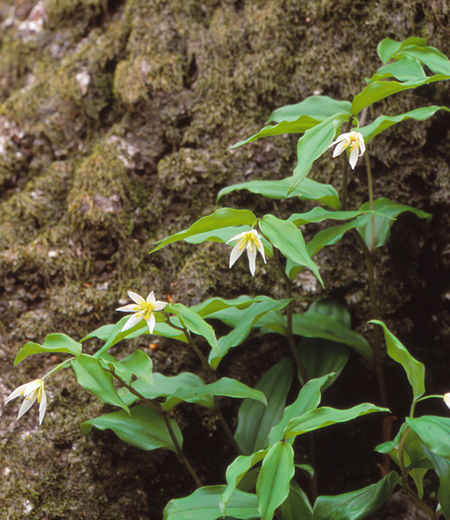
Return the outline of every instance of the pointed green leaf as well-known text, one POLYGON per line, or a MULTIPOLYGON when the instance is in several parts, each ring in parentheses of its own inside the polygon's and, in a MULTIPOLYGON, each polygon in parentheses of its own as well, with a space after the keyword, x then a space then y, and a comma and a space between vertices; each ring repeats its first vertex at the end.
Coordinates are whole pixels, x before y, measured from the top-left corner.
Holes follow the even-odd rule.
POLYGON ((228 378, 222 378, 214 383, 198 387, 190 388, 178 388, 166 402, 163 407, 166 411, 173 407, 173 401, 176 405, 179 401, 196 402, 210 396, 224 396, 243 399, 246 398, 255 400, 267 405, 267 399, 263 392, 253 389, 242 383, 236 380, 228 378))
POLYGON ((315 501, 313 512, 313 520, 360 520, 368 516, 381 506, 392 493, 396 485, 400 483, 400 477, 394 470, 377 483, 366 487, 356 491, 335 496, 321 496, 315 501))
POLYGON ((313 516, 313 509, 306 494, 294 480, 291 479, 289 495, 285 502, 282 505, 282 520, 312 520, 313 516))
POLYGON ((113 382, 113 375, 104 369, 99 361, 93 357, 85 354, 80 354, 72 362, 72 366, 75 372, 79 384, 105 402, 120 407, 128 413, 129 413, 128 407, 123 401, 117 392, 113 382))
POLYGON ((227 485, 225 490, 220 497, 220 508, 223 514, 226 515, 226 506, 232 494, 246 474, 252 467, 263 459, 267 453, 267 450, 261 450, 248 456, 239 456, 227 467, 226 476, 227 485))
MULTIPOLYGON (((229 208, 222 208, 210 215, 202 218, 196 222, 188 229, 175 234, 163 240, 159 241, 158 245, 150 252, 153 253, 168 244, 194 237, 201 234, 208 233, 213 237, 216 230, 228 227, 240 226, 244 225, 253 226, 256 220, 256 216, 251 212, 247 210, 237 210, 229 208)), ((204 240, 207 240, 206 235, 204 235, 204 240)))
POLYGON ((365 214, 373 214, 370 210, 346 211, 331 211, 316 207, 310 211, 305 213, 291 215, 288 220, 292 222, 297 226, 299 226, 310 223, 322 222, 326 220, 350 220, 365 214))
MULTIPOLYGON (((225 490, 225 486, 221 486, 210 486, 197 489, 194 493, 187 497, 179 499, 174 499, 169 502, 164 511, 164 520, 216 520, 223 517, 219 507, 219 498, 225 490)), ((230 518, 241 520, 249 520, 259 518, 259 513, 257 507, 257 499, 256 495, 243 492, 236 489, 227 504, 227 513, 230 518)))
POLYGON ((329 374, 320 378, 310 380, 302 387, 296 400, 293 404, 285 408, 283 414, 282 418, 279 423, 274 426, 271 431, 269 437, 269 443, 274 444, 283 439, 283 431, 291 419, 298 417, 311 410, 316 409, 320 403, 321 397, 321 389, 333 374, 329 374))
POLYGON ((421 416, 423 417, 415 418, 407 417, 406 422, 411 429, 418 435, 425 446, 432 452, 444 458, 450 459, 450 418, 446 417, 428 416, 421 416))
POLYGON ((274 246, 287 258, 300 265, 310 268, 323 286, 323 282, 318 269, 307 252, 306 245, 301 232, 296 225, 289 221, 281 220, 271 215, 265 215, 259 223, 260 230, 274 246))
POLYGON ((288 190, 291 182, 291 178, 284 178, 286 179, 272 181, 262 180, 256 180, 232 185, 222 189, 219 193, 217 199, 218 200, 223 196, 234 191, 247 190, 252 193, 259 194, 272 199, 281 200, 293 197, 297 197, 301 200, 311 200, 323 203, 336 210, 340 207, 339 197, 336 191, 331 185, 323 184, 305 177, 300 185, 295 188, 292 192, 288 194, 288 190))
POLYGON ((413 390, 414 400, 415 400, 425 394, 425 385, 424 381, 425 377, 425 368, 423 364, 415 359, 407 350, 403 345, 388 329, 384 323, 378 320, 373 320, 369 322, 379 325, 383 328, 387 348, 387 352, 390 357, 403 366, 413 390))
POLYGON ((414 45, 422 47, 426 46, 427 42, 426 39, 413 37, 407 39, 402 42, 398 42, 388 38, 383 39, 377 46, 377 52, 380 58, 383 63, 387 63, 395 54, 403 48, 412 45, 414 45))
POLYGON ((401 54, 418 60, 429 68, 434 74, 441 74, 450 75, 450 63, 449 59, 435 48, 428 46, 409 45, 401 49, 401 54))
POLYGON ((446 458, 441 457, 424 447, 425 452, 430 459, 436 472, 438 475, 440 482, 438 493, 438 499, 443 514, 446 520, 450 520, 450 461, 446 458))
POLYGON ((153 370, 153 363, 150 357, 139 349, 138 349, 129 356, 121 360, 120 363, 128 369, 130 373, 139 378, 143 380, 149 384, 154 385, 154 382, 152 374, 153 370))
POLYGON ((368 82, 378 81, 393 77, 399 81, 402 82, 413 80, 421 80, 426 78, 426 75, 420 63, 417 59, 406 56, 402 56, 402 57, 393 62, 378 69, 376 74, 373 75, 368 82))
MULTIPOLYGON (((84 435, 88 434, 92 427, 102 430, 111 429, 122 440, 128 444, 142 450, 149 451, 163 447, 176 452, 175 447, 162 417, 148 406, 141 405, 130 408, 130 415, 122 411, 115 412, 98 417, 82 423, 81 428, 84 435)), ((182 435, 177 423, 171 419, 171 424, 179 444, 182 446, 182 435)))
POLYGON ((257 451, 267 447, 269 434, 272 427, 280 421, 285 405, 286 397, 290 388, 293 374, 293 364, 291 358, 286 358, 271 368, 260 380, 255 387, 266 395, 268 403, 267 408, 261 403, 250 400, 244 400, 240 407, 238 415, 238 423, 235 435, 235 438, 241 449, 244 455, 249 455, 257 451))
POLYGON ((307 115, 315 119, 324 120, 338 113, 350 113, 351 103, 347 101, 336 100, 326 96, 310 96, 301 102, 296 104, 281 107, 273 111, 268 121, 268 122, 293 121, 302 115, 307 115))
POLYGON ((219 347, 215 333, 213 328, 207 323, 204 320, 200 315, 181 304, 168 304, 164 310, 168 313, 174 313, 180 320, 183 326, 191 332, 204 337, 215 352, 219 355, 219 347))
POLYGON ((381 116, 377 118, 370 124, 359 129, 359 131, 363 136, 366 143, 385 130, 398 123, 408 119, 414 119, 418 121, 422 121, 431 117, 439 110, 443 110, 450 111, 447 107, 441 106, 431 106, 427 107, 423 107, 395 116, 381 116))
POLYGON ((390 412, 385 408, 381 408, 369 403, 363 403, 349 409, 341 410, 327 407, 323 407, 307 412, 300 417, 292 419, 287 425, 284 431, 284 438, 287 439, 334 424, 348 421, 369 413, 380 412, 390 412))
POLYGON ((306 131, 299 141, 297 147, 297 151, 298 163, 294 170, 289 192, 292 192, 302 181, 308 174, 312 166, 313 162, 325 152, 331 144, 334 138, 336 133, 342 124, 349 119, 349 114, 338 113, 333 115, 321 123, 306 131))
POLYGON ((294 474, 294 464, 293 460, 294 454, 292 446, 288 443, 284 443, 280 441, 273 445, 269 450, 263 461, 261 470, 258 477, 256 488, 258 499, 258 506, 261 516, 261 520, 272 520, 275 511, 287 498, 289 494, 289 484, 294 474))
POLYGON ((42 345, 31 342, 26 343, 19 351, 16 356, 14 362, 14 366, 32 354, 41 353, 47 353, 51 354, 58 353, 66 353, 76 356, 80 354, 82 350, 81 344, 64 334, 58 333, 47 335, 42 345))

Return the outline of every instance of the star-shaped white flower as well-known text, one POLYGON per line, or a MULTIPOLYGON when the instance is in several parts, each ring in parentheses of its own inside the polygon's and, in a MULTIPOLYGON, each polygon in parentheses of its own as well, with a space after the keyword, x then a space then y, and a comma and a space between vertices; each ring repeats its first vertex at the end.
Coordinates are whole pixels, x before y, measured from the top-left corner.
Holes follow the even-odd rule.
POLYGON ((364 154, 365 150, 365 145, 363 136, 358 131, 351 131, 353 132, 341 134, 329 147, 336 145, 333 154, 333 158, 339 155, 350 146, 350 155, 349 162, 353 170, 357 162, 358 158, 364 154))
POLYGON ((227 244, 232 241, 238 240, 231 253, 229 267, 231 268, 244 251, 246 249, 249 261, 250 272, 254 277, 255 271, 256 250, 258 249, 262 256, 265 263, 266 263, 264 249, 259 233, 254 229, 250 231, 241 233, 228 240, 227 244))
POLYGON ((163 310, 167 303, 165 302, 155 300, 154 291, 150 292, 146 300, 141 296, 131 291, 128 291, 128 296, 136 303, 124 306, 115 310, 122 312, 130 312, 134 313, 125 324, 121 331, 125 331, 133 327, 142 320, 145 319, 147 323, 150 333, 153 333, 156 323, 154 312, 163 310))
POLYGON ((446 405, 450 408, 450 393, 445 393, 447 394, 444 394, 443 398, 446 405))
POLYGON ((23 395, 24 400, 20 408, 17 419, 20 419, 32 406, 35 402, 37 400, 39 404, 39 424, 42 424, 46 411, 47 399, 44 387, 44 380, 38 379, 29 383, 22 385, 12 392, 6 401, 6 403, 15 398, 23 395))

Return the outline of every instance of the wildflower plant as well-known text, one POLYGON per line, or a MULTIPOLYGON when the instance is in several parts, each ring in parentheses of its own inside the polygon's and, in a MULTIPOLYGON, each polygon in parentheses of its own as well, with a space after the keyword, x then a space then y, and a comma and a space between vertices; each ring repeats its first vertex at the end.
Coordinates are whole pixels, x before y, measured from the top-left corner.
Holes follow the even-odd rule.
MULTIPOLYGON (((378 45, 378 54, 383 64, 351 102, 317 95, 274 111, 262 131, 232 146, 237 147, 262 138, 289 133, 301 134, 297 147, 298 161, 291 177, 281 180, 253 180, 221 189, 218 199, 242 189, 274 200, 293 198, 322 204, 307 212, 292 214, 287 220, 271 214, 257 215, 247 209, 222 208, 192 224, 189 228, 159 241, 153 252, 181 240, 194 244, 212 240, 230 253, 230 269, 246 251, 251 274, 256 275, 257 252, 277 271, 286 291, 284 299, 242 295, 232 300, 218 296, 194 306, 157 301, 152 291, 146 299, 130 291, 129 296, 135 302, 116 310, 133 313, 114 324, 102 326, 78 342, 63 334, 49 334, 42 345, 29 342, 18 352, 15 364, 35 353, 64 353, 71 356, 52 371, 71 366, 81 386, 119 410, 85 421, 81 427, 86 435, 92 428, 113 430, 124 442, 146 451, 162 448, 176 452, 199 489, 185 498, 171 500, 164 511, 164 520, 214 520, 219 518, 303 520, 362 519, 372 513, 399 487, 432 519, 450 518, 450 416, 415 415, 416 403, 437 397, 450 407, 450 395, 425 395, 425 369, 380 320, 374 265, 376 250, 388 241, 391 227, 400 213, 409 212, 428 221, 432 216, 419 209, 384 198, 374 199, 368 150, 371 140, 387 129, 408 119, 422 121, 447 107, 425 106, 402 114, 380 115, 369 122, 367 109, 388 96, 450 78, 450 60, 419 37, 399 42, 387 38, 378 45), (380 481, 337 496, 317 496, 314 469, 302 452, 304 434, 377 412, 384 423, 388 417, 388 393, 383 374, 383 359, 386 355, 402 366, 412 390, 410 413, 392 439, 388 428, 380 428, 380 445, 375 448, 382 456, 380 481), (324 284, 313 257, 323 248, 337 243, 348 231, 355 237, 355 246, 364 254, 372 316, 373 336, 368 340, 350 328, 349 312, 341 305, 323 300, 314 301, 303 314, 296 307, 295 280, 301 271, 309 268, 320 284, 324 284), (225 472, 223 485, 205 486, 183 451, 183 433, 169 411, 183 402, 195 403, 214 413, 237 456, 225 472), (245 345, 247 337, 253 332, 282 335, 291 354, 270 368, 253 389, 237 380, 216 375, 219 364, 226 372, 226 356, 231 349, 245 345), (139 349, 119 360, 107 351, 121 341, 149 333, 185 343, 199 356, 207 380, 187 371, 170 377, 154 372, 151 357, 139 349), (345 410, 320 405, 323 393, 340 375, 352 349, 377 372, 379 404, 361 403, 345 410), (344 153, 340 196, 334 187, 313 181, 307 177, 317 159, 327 153, 334 146, 331 160, 344 153), (368 177, 368 201, 357 208, 348 208, 346 191, 349 167, 353 170, 363 158, 368 177), (219 400, 220 395, 241 400, 235 432, 223 417, 219 400), (426 472, 435 472, 439 478, 438 508, 431 508, 424 495, 424 479, 426 472), (307 243, 299 227, 327 221, 334 223, 318 231, 307 243), (83 352, 83 344, 94 337, 104 345, 93 355, 83 352), (219 337, 210 322, 223 321, 231 330, 219 337), (209 354, 205 356, 198 343, 199 337, 209 345, 209 354), (308 487, 296 479, 299 472, 311 479, 308 487), (296 398, 287 401, 294 384, 301 387, 296 398), (390 459, 396 464, 397 470, 390 470, 390 459)), ((40 399, 40 423, 45 412, 44 382, 39 380, 17 388, 7 400, 24 395, 19 417, 40 399)))

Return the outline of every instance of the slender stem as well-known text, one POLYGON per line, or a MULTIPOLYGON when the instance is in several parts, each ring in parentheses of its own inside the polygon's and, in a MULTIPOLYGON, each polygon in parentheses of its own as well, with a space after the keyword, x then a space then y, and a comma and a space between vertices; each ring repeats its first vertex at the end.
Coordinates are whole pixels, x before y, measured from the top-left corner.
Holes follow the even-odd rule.
POLYGON ((49 376, 55 372, 61 369, 66 365, 67 365, 73 361, 76 358, 72 357, 68 359, 67 359, 53 368, 53 369, 40 379, 44 380, 49 376))
MULTIPOLYGON (((347 210, 347 187, 348 181, 349 163, 346 154, 342 154, 343 166, 343 177, 341 190, 342 210, 345 211, 347 210)), ((353 123, 353 118, 350 118, 344 130, 344 133, 348 133, 353 123)))
MULTIPOLYGON (((369 203, 371 211, 375 211, 374 210, 373 183, 369 155, 366 149, 365 159, 368 181, 369 203)), ((372 214, 371 219, 371 234, 370 245, 369 250, 372 254, 374 250, 375 234, 375 215, 372 214)))
POLYGON ((214 400, 215 412, 222 426, 230 444, 232 445, 238 455, 244 455, 236 440, 228 425, 223 416, 220 406, 218 396, 214 396, 214 400))
POLYGON ((177 453, 196 483, 198 487, 202 487, 202 483, 186 456, 182 450, 166 412, 157 404, 146 398, 132 387, 133 386, 127 384, 121 377, 116 374, 114 370, 108 370, 118 382, 131 393, 140 399, 148 406, 151 408, 163 418, 168 431, 177 453))

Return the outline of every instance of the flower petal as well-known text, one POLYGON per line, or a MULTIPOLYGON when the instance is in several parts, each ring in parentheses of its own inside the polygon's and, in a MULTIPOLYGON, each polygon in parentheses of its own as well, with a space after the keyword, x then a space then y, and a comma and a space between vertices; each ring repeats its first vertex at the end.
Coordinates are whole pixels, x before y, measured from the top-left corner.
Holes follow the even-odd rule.
POLYGON ((342 140, 336 147, 333 153, 333 157, 335 157, 339 155, 349 146, 350 142, 347 140, 342 140))
POLYGON ((7 403, 13 399, 20 396, 23 396, 23 392, 26 387, 27 387, 29 383, 25 384, 20 386, 11 393, 5 402, 5 404, 7 403))
POLYGON ((149 317, 148 317, 146 321, 149 329, 149 332, 152 334, 154 330, 156 324, 156 320, 154 315, 152 312, 149 317))
POLYGON ((354 148, 351 152, 349 162, 352 169, 354 169, 358 159, 359 154, 358 153, 358 148, 354 148))
POLYGON ((46 411, 47 403, 47 397, 44 388, 42 388, 42 392, 40 404, 39 409, 39 424, 41 425, 44 419, 46 411))
POLYGON ((450 393, 446 393, 445 395, 444 393, 444 398, 443 398, 446 405, 450 408, 450 393))
POLYGON ((142 313, 137 313, 130 317, 123 327, 121 332, 123 332, 132 328, 133 327, 143 319, 143 317, 142 313))
POLYGON ((19 419, 30 409, 35 402, 37 398, 37 391, 36 394, 32 396, 30 396, 23 401, 17 417, 19 419))
POLYGON ((358 133, 359 145, 360 151, 359 156, 361 156, 364 154, 365 150, 365 146, 364 139, 362 135, 358 133))
POLYGON ((159 311, 164 309, 168 302, 156 301, 153 306, 153 310, 155 311, 159 311))
POLYGON ((137 308, 137 305, 135 304, 129 304, 127 305, 116 309, 116 311, 125 312, 136 312, 137 308))
POLYGON ((229 239, 226 243, 229 244, 227 243, 231 242, 235 240, 238 240, 244 237, 248 232, 242 232, 229 239))
POLYGON ((255 263, 256 257, 256 249, 247 248, 247 252, 249 263, 250 273, 251 271, 252 276, 254 276, 256 268, 256 261, 255 263))
POLYGON ((128 291, 128 294, 130 298, 134 301, 139 304, 146 303, 144 298, 138 294, 131 291, 128 291))
POLYGON ((238 244, 236 244, 231 252, 230 257, 229 267, 231 268, 244 251, 244 249, 241 249, 240 246, 239 241, 238 244))
POLYGON ((155 300, 154 291, 151 291, 147 297, 146 302, 147 303, 155 303, 155 300))

